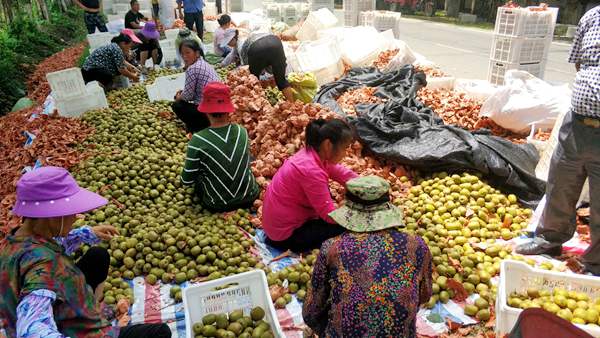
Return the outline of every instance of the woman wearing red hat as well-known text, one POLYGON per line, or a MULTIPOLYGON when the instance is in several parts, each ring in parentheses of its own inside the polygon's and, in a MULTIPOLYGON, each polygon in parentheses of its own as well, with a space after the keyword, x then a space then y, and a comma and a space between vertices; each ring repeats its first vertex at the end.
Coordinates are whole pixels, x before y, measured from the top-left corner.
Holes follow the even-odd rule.
POLYGON ((240 125, 231 123, 228 114, 235 110, 230 99, 230 90, 228 86, 217 82, 212 82, 205 87, 202 102, 197 108, 199 112, 207 114, 211 126, 195 133, 189 143, 184 168, 182 172, 182 183, 186 185, 194 185, 203 207, 213 212, 224 212, 242 208, 250 208, 259 194, 259 188, 250 169, 249 139, 246 129, 240 125))
POLYGON ((83 227, 71 230, 77 215, 104 206, 108 202, 103 197, 80 187, 75 180, 65 169, 56 167, 43 167, 22 175, 17 184, 17 200, 12 210, 13 214, 23 217, 23 223, 0 242, 0 336, 17 337, 43 337, 100 338, 111 337, 130 338, 143 337, 164 338, 171 337, 170 329, 164 324, 148 324, 134 325, 120 328, 113 326, 101 316, 94 292, 101 294, 103 283, 108 274, 110 256, 105 248, 92 247, 75 263, 70 255, 83 243, 94 245, 117 234, 117 230, 111 226, 83 227))

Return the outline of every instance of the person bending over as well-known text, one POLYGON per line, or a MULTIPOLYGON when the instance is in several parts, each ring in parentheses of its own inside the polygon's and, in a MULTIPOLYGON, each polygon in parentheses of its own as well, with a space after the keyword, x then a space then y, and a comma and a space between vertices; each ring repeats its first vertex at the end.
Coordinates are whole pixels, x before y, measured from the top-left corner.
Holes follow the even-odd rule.
POLYGON ((93 81, 98 81, 103 88, 108 89, 112 86, 114 76, 123 75, 135 82, 139 79, 139 72, 135 67, 125 60, 125 55, 129 54, 133 44, 132 38, 128 35, 122 33, 112 39, 110 44, 101 47, 93 51, 86 59, 81 69, 83 78, 86 83, 93 81))

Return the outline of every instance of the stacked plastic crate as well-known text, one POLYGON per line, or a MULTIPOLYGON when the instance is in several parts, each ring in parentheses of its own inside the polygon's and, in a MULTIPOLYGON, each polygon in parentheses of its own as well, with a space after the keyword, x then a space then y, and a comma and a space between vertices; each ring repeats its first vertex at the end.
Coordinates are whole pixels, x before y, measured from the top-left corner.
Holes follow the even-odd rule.
POLYGON ((326 8, 333 12, 334 8, 334 1, 332 0, 312 0, 311 3, 311 10, 314 11, 318 10, 322 8, 326 8))
POLYGON ((539 78, 543 78, 548 51, 551 44, 558 12, 558 8, 536 7, 519 8, 499 7, 497 13, 494 36, 491 49, 488 76, 489 82, 499 85, 504 84, 504 74, 509 70, 513 69, 524 70, 539 78))
POLYGON ((344 17, 345 25, 352 27, 357 26, 359 23, 360 12, 369 11, 375 10, 375 6, 376 4, 375 0, 343 0, 344 17))
POLYGON ((371 26, 381 32, 383 31, 392 30, 396 38, 400 37, 399 36, 399 26, 400 22, 401 14, 400 12, 384 11, 366 11, 359 14, 359 25, 364 26, 371 26))

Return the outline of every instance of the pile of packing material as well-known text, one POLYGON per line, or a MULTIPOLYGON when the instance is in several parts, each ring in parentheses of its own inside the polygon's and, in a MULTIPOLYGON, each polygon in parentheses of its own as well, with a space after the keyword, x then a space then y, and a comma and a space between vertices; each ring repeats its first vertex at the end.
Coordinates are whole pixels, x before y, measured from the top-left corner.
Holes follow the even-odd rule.
POLYGON ((308 73, 309 72, 314 74, 319 85, 334 81, 343 74, 344 68, 338 42, 335 38, 324 38, 315 41, 303 42, 295 51, 293 60, 296 67, 295 71, 308 73))
POLYGON ((344 62, 353 67, 369 66, 372 62, 376 60, 380 52, 393 47, 388 32, 380 33, 373 27, 365 26, 359 26, 357 27, 337 27, 319 31, 318 36, 321 38, 332 38, 338 41, 339 47, 344 62))
POLYGON ((334 14, 327 8, 323 8, 316 11, 310 12, 300 28, 296 35, 297 39, 301 41, 316 40, 318 36, 318 31, 336 26, 338 20, 334 14))

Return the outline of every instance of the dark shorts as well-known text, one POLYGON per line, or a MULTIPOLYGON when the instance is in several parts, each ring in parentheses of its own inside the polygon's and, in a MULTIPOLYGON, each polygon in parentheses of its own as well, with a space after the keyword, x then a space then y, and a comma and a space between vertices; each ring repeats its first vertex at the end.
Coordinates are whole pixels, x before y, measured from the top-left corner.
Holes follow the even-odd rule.
POLYGON ((90 34, 94 34, 94 33, 97 27, 100 32, 107 32, 108 30, 104 21, 102 17, 97 13, 84 13, 84 21, 89 35, 90 34))
POLYGON ((87 70, 83 69, 81 71, 85 83, 94 81, 98 81, 105 88, 109 88, 112 83, 115 75, 103 69, 91 69, 87 70))
POLYGON ((287 62, 282 42, 279 38, 273 35, 271 35, 259 39, 250 46, 247 53, 250 72, 258 78, 265 69, 270 68, 278 88, 282 90, 289 87, 285 72, 287 67, 287 62))

